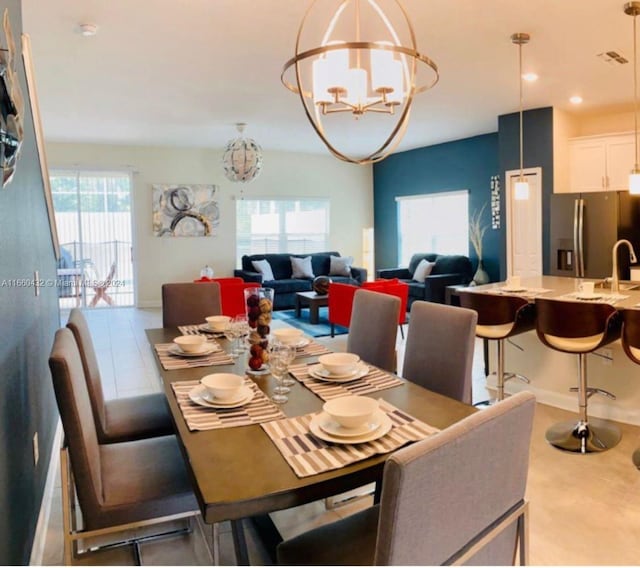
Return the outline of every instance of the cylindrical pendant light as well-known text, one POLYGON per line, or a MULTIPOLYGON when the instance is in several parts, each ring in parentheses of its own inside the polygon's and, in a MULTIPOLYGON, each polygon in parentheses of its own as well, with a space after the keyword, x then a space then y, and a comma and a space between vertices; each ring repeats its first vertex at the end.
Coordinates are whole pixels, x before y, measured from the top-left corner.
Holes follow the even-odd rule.
POLYGON ((640 14, 640 2, 635 1, 625 4, 624 10, 627 15, 633 16, 633 57, 634 79, 634 136, 635 146, 634 157, 635 163, 629 177, 629 192, 632 194, 640 195, 640 174, 638 152, 638 128, 637 87, 637 45, 636 22, 636 16, 640 14))
POLYGON ((529 197, 529 185, 524 176, 523 171, 523 90, 522 67, 522 45, 528 43, 530 39, 530 35, 526 33, 516 33, 511 36, 512 43, 518 45, 519 51, 519 139, 520 163, 520 173, 519 178, 514 185, 514 198, 517 200, 527 200, 529 197))

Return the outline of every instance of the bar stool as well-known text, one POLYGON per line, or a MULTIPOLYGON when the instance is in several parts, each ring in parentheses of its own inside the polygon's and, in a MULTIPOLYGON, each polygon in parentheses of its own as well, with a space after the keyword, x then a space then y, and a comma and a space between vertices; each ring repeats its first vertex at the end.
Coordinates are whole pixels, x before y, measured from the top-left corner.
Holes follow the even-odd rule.
POLYGON ((520 374, 505 372, 504 356, 504 343, 507 338, 532 330, 535 326, 535 306, 524 298, 516 296, 491 294, 475 292, 464 292, 460 291, 459 296, 461 306, 476 311, 478 315, 478 320, 475 330, 475 334, 479 339, 496 341, 497 345, 496 399, 487 403, 491 404, 504 399, 504 383, 513 378, 517 378, 525 383, 529 383, 529 379, 520 374))
MULTIPOLYGON (((622 311, 623 325, 622 323, 621 342, 624 350, 628 357, 635 363, 640 365, 640 310, 634 309, 626 309, 622 311)), ((632 459, 635 466, 640 470, 640 447, 633 454, 632 459)))
POLYGON ((615 307, 604 303, 591 303, 538 298, 535 301, 537 313, 537 335, 544 345, 561 352, 578 355, 578 387, 574 387, 569 390, 578 393, 579 417, 578 422, 568 421, 553 425, 546 432, 546 440, 555 447, 568 451, 584 453, 599 452, 612 448, 619 442, 621 435, 619 430, 614 424, 601 420, 588 418, 588 399, 594 394, 600 394, 615 400, 615 396, 606 390, 587 386, 587 374, 586 355, 620 338, 621 319, 615 307))

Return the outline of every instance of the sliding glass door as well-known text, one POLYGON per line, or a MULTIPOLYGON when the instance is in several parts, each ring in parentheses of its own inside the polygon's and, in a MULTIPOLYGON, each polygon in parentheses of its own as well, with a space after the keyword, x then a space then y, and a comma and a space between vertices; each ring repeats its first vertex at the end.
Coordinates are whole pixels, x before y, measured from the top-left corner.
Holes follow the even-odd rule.
POLYGON ((78 305, 97 308, 134 305, 134 284, 132 258, 132 203, 130 174, 126 172, 64 170, 52 170, 50 175, 56 222, 61 248, 61 258, 58 269, 58 278, 61 283, 60 290, 61 307, 66 308, 78 305))

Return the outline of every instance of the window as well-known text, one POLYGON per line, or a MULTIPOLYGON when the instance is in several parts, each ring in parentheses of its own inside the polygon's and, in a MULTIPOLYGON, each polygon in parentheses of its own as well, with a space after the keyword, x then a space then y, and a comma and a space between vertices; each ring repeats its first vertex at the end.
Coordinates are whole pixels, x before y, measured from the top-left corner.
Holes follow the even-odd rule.
POLYGON ((398 227, 398 241, 400 265, 407 266, 412 255, 418 252, 434 252, 440 254, 460 254, 469 256, 468 213, 468 190, 458 191, 406 197, 397 197, 398 227))
POLYGON ((243 199, 236 202, 237 261, 239 266, 242 255, 286 252, 294 254, 308 253, 327 249, 329 237, 329 199, 307 199, 297 198, 295 199, 243 199))
MULTIPOLYGON (((85 285, 82 294, 84 304, 97 307, 134 305, 134 290, 132 256, 131 178, 128 172, 106 171, 51 170, 50 177, 55 216, 65 266, 59 268, 76 268, 81 270, 85 285), (113 283, 103 294, 99 289, 107 279, 113 283)), ((65 307, 69 307, 66 302, 60 301, 65 307)), ((68 290, 62 289, 63 295, 68 290)))

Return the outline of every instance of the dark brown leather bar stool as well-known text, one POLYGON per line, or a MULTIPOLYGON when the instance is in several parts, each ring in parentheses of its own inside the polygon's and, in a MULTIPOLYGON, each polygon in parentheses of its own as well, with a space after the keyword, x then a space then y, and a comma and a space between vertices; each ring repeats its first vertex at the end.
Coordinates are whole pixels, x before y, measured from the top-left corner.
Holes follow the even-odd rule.
POLYGON ((578 373, 578 386, 569 390, 578 392, 579 416, 578 422, 569 421, 555 424, 546 431, 546 440, 557 448, 574 452, 587 453, 604 451, 613 447, 619 442, 621 435, 619 430, 614 424, 601 420, 588 418, 588 399, 594 394, 601 394, 615 400, 614 395, 606 390, 587 386, 587 372, 586 355, 619 338, 622 320, 615 307, 604 303, 579 302, 537 298, 535 302, 537 312, 536 325, 538 337, 546 346, 561 352, 578 355, 579 364, 578 373))
POLYGON ((526 299, 519 296, 499 295, 476 292, 459 292, 460 306, 475 310, 478 315, 478 320, 475 330, 475 335, 485 340, 496 341, 497 345, 496 400, 489 402, 490 404, 504 399, 504 385, 506 381, 514 377, 527 383, 530 381, 524 376, 514 373, 505 373, 505 364, 504 343, 507 338, 532 330, 535 326, 535 306, 526 299))
MULTIPOLYGON (((621 335, 621 342, 624 350, 628 357, 635 363, 640 365, 640 310, 636 309, 625 309, 622 313, 623 321, 621 335)), ((640 447, 633 454, 632 459, 635 466, 640 470, 640 447)))

